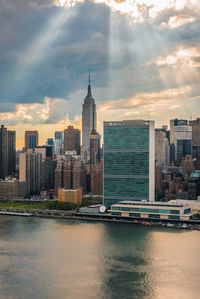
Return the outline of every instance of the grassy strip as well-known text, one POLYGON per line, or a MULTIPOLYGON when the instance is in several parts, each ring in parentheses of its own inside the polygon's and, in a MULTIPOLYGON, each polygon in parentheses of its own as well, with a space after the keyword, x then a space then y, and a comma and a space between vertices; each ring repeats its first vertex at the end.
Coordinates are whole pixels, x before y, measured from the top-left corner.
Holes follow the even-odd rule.
POLYGON ((75 210, 77 209, 77 205, 72 203, 66 202, 62 202, 54 201, 56 202, 50 201, 43 201, 26 203, 24 202, 19 202, 7 201, 5 202, 0 202, 0 207, 1 209, 5 208, 22 209, 45 209, 52 210, 50 209, 59 210, 75 210))
MULTIPOLYGON (((50 209, 57 210, 65 210, 74 211, 78 209, 78 207, 76 204, 68 202, 48 201, 39 201, 35 202, 33 201, 27 202, 7 201, 0 201, 0 209, 8 208, 19 209, 43 209, 52 210, 50 209)), ((84 198, 81 206, 86 206, 96 204, 101 204, 102 202, 102 198, 94 198, 90 197, 88 198, 84 198)))

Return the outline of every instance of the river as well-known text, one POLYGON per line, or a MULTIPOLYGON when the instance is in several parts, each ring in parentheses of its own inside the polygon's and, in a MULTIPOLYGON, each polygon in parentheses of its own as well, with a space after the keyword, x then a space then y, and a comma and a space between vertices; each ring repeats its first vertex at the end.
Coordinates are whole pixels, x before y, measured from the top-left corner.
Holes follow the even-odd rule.
POLYGON ((98 298, 126 298, 171 299, 175 298, 186 299, 200 298, 200 232, 167 228, 147 227, 134 224, 112 223, 100 223, 59 219, 46 219, 30 217, 0 216, 0 299, 20 299, 39 298, 44 299, 79 298, 83 299, 98 298))

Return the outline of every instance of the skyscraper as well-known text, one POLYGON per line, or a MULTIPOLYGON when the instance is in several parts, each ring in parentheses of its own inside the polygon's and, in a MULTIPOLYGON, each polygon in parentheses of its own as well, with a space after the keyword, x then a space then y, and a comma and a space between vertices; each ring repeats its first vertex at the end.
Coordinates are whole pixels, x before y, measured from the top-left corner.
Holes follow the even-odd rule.
POLYGON ((16 132, 14 131, 8 131, 8 174, 11 175, 15 175, 16 169, 16 132))
POLYGON ((120 121, 104 122, 104 204, 109 207, 112 204, 125 200, 145 200, 154 201, 154 192, 155 188, 154 184, 155 170, 154 163, 155 165, 155 142, 154 121, 137 120, 127 120, 125 121, 120 121))
POLYGON ((8 174, 8 133, 7 128, 4 127, 4 125, 1 125, 0 132, 0 177, 1 179, 5 179, 5 178, 8 174))
POLYGON ((97 130, 93 130, 91 131, 90 140, 90 164, 95 164, 100 163, 100 140, 101 136, 95 131, 97 130))
POLYGON ((192 151, 192 127, 188 125, 188 121, 186 120, 180 120, 176 119, 174 120, 170 120, 170 144, 174 144, 175 148, 175 160, 178 165, 180 165, 182 161, 182 158, 186 155, 191 155, 192 151))
POLYGON ((77 153, 77 155, 80 155, 80 130, 76 129, 75 130, 73 126, 68 126, 68 129, 64 130, 64 152, 69 151, 74 151, 74 149, 77 153))
POLYGON ((155 158, 158 165, 163 166, 169 165, 169 162, 170 150, 168 138, 166 136, 166 132, 162 131, 163 130, 156 129, 155 132, 155 158))
POLYGON ((38 144, 38 131, 25 131, 25 147, 26 151, 28 149, 34 149, 38 144))
POLYGON ((54 150, 54 152, 56 156, 56 157, 62 154, 63 154, 63 132, 61 131, 56 131, 55 134, 54 150))
POLYGON ((86 98, 85 97, 83 106, 82 115, 82 145, 84 150, 89 151, 90 145, 90 134, 92 130, 96 130, 96 105, 94 100, 92 96, 91 90, 90 79, 90 74, 89 77, 88 92, 86 98))

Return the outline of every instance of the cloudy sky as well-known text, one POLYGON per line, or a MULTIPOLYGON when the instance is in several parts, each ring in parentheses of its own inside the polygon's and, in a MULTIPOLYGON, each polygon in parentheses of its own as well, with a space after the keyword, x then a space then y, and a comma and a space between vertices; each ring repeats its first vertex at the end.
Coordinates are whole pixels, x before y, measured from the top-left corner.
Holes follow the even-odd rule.
POLYGON ((184 118, 188 119, 200 117, 200 0, 94 0, 90 1, 40 0, 0 0, 0 123, 5 125, 17 131, 17 148, 23 147, 24 130, 39 130, 40 144, 44 143, 47 137, 53 137, 55 130, 62 130, 71 123, 80 128, 81 120, 82 104, 87 92, 88 72, 91 72, 92 93, 97 105, 98 117, 98 130, 102 133, 102 121, 107 120, 140 119, 154 119, 157 127, 168 124, 170 119, 176 118, 184 118))

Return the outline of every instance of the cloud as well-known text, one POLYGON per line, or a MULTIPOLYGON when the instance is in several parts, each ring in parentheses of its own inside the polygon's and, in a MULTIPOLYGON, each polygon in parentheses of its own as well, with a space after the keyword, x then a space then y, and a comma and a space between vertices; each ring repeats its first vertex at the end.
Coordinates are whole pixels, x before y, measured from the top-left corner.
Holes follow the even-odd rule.
POLYGON ((186 86, 181 88, 157 91, 149 93, 140 93, 135 95, 128 99, 121 99, 117 101, 111 101, 106 103, 106 106, 104 103, 100 104, 99 109, 100 112, 104 112, 106 110, 116 110, 121 109, 119 110, 125 109, 125 110, 129 109, 133 109, 133 111, 128 111, 129 116, 130 115, 135 114, 140 114, 145 111, 150 111, 159 107, 160 106, 164 108, 164 109, 169 107, 174 107, 174 102, 181 101, 183 100, 183 96, 185 97, 191 91, 191 87, 190 86, 186 86))
POLYGON ((69 121, 80 125, 82 104, 87 91, 88 72, 91 71, 92 79, 92 92, 99 110, 99 127, 104 119, 141 117, 152 118, 162 121, 167 121, 172 117, 182 117, 188 113, 195 114, 198 110, 200 49, 199 43, 200 9, 199 1, 192 0, 188 1, 168 0, 170 1, 142 0, 109 1, 105 0, 80 1, 70 10, 63 6, 65 1, 43 0, 0 0, 0 120, 6 124, 24 128, 31 125, 47 127, 59 124, 61 127, 69 121), (67 18, 68 11, 72 12, 71 16, 67 18), (164 115, 163 109, 168 112, 164 115), (187 107, 186 113, 183 107, 187 107))
POLYGON ((196 18, 192 16, 180 14, 180 15, 171 16, 166 24, 166 22, 161 23, 162 26, 167 27, 171 29, 177 28, 184 25, 192 23, 196 20, 196 18))
POLYGON ((185 66, 193 68, 196 68, 200 66, 200 49, 194 47, 192 48, 186 48, 180 47, 173 53, 172 54, 165 57, 158 57, 157 61, 156 62, 158 66, 162 66, 171 65, 175 67, 181 66, 185 66))
POLYGON ((68 101, 61 99, 55 99, 45 98, 43 103, 25 104, 18 104, 16 107, 16 111, 4 113, 0 113, 0 121, 5 124, 11 126, 24 123, 27 124, 54 124, 60 122, 71 123, 75 122, 76 123, 79 117, 75 116, 74 120, 69 118, 67 111, 68 111, 68 101))
POLYGON ((165 124, 169 125, 169 120, 177 117, 178 113, 181 115, 180 117, 188 119, 192 116, 194 117, 198 117, 199 111, 197 107, 199 107, 199 95, 194 96, 192 93, 192 86, 184 86, 184 87, 172 89, 164 90, 157 91, 149 93, 140 93, 133 96, 127 99, 121 99, 117 101, 108 101, 105 105, 101 102, 98 109, 99 123, 100 125, 103 121, 110 120, 139 119, 151 119, 156 121, 156 125, 157 127, 161 126, 165 124), (193 106, 195 106, 197 110, 192 109, 193 106))
MULTIPOLYGON (((133 18, 133 22, 137 22, 141 23, 146 21, 146 19, 150 18, 154 18, 158 16, 162 12, 166 10, 173 9, 179 11, 185 8, 189 8, 191 9, 196 7, 200 8, 198 0, 181 0, 183 1, 173 0, 162 1, 156 0, 101 0, 93 0, 94 3, 100 3, 105 4, 113 10, 132 17, 133 18)), ((79 4, 80 3, 84 2, 84 0, 54 0, 55 5, 63 7, 71 7, 79 4)))

